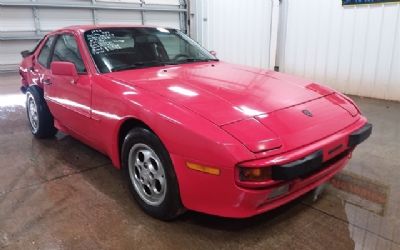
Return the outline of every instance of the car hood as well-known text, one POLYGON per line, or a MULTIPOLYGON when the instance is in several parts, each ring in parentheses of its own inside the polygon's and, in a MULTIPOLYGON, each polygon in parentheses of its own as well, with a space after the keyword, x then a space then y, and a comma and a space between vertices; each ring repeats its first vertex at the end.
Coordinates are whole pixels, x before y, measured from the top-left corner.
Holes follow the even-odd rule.
POLYGON ((199 114, 217 125, 223 125, 283 109, 314 100, 333 93, 331 90, 301 79, 271 71, 262 70, 220 62, 213 63, 196 63, 172 66, 147 68, 110 73, 106 75, 112 78, 158 94, 199 114))

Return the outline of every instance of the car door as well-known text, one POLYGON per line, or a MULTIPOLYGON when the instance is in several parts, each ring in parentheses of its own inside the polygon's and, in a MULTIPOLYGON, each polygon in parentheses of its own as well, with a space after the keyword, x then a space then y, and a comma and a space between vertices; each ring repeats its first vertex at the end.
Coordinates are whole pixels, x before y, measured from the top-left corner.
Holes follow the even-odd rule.
POLYGON ((91 111, 91 82, 81 55, 81 51, 74 34, 70 33, 59 34, 56 39, 53 52, 51 56, 51 62, 60 61, 70 62, 74 64, 79 75, 78 79, 75 81, 71 81, 69 77, 58 75, 51 75, 51 81, 44 85, 45 89, 45 97, 48 101, 50 109, 53 115, 60 124, 61 125, 84 137, 89 129, 88 125, 90 121, 91 111))

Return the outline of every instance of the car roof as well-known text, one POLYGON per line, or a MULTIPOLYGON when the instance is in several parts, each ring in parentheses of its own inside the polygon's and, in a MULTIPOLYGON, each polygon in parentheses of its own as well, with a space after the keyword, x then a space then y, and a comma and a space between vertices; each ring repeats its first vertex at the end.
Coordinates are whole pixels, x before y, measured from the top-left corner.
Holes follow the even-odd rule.
POLYGON ((88 30, 94 29, 109 28, 135 28, 139 27, 148 28, 153 28, 162 27, 160 26, 145 25, 125 24, 103 24, 99 25, 78 25, 70 26, 58 29, 50 33, 54 33, 59 32, 65 30, 73 31, 84 32, 88 30))

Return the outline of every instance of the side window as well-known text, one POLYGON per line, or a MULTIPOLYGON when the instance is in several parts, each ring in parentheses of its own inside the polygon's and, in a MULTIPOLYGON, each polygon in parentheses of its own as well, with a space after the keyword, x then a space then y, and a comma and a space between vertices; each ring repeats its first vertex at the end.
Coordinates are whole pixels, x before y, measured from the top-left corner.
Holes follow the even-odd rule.
POLYGON ((199 52, 201 51, 193 49, 193 45, 192 47, 189 42, 184 39, 183 39, 177 34, 164 32, 164 33, 159 32, 156 35, 163 45, 164 48, 167 53, 170 60, 175 60, 179 58, 179 56, 183 56, 191 58, 191 57, 198 58, 196 57, 203 58, 204 58, 204 55, 199 52))
POLYGON ((86 72, 86 70, 75 39, 73 35, 61 35, 57 40, 56 42, 53 56, 52 61, 67 61, 72 63, 75 64, 78 73, 82 73, 86 72))
POLYGON ((50 36, 47 40, 45 44, 42 48, 38 57, 38 62, 44 67, 49 68, 48 61, 50 54, 51 50, 51 46, 52 46, 54 40, 54 36, 50 36))
POLYGON ((179 39, 174 35, 170 34, 159 34, 158 32, 157 36, 163 45, 171 61, 173 59, 178 55, 191 53, 187 51, 187 47, 183 40, 179 39))

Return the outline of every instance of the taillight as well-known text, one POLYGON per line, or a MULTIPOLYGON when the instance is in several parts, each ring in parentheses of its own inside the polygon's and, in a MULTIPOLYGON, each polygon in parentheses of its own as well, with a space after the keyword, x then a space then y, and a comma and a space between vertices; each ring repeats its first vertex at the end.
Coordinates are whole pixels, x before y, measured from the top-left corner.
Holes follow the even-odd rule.
POLYGON ((242 167, 240 165, 239 170, 239 180, 245 182, 263 182, 267 181, 271 179, 271 168, 269 167, 254 168, 242 167))

